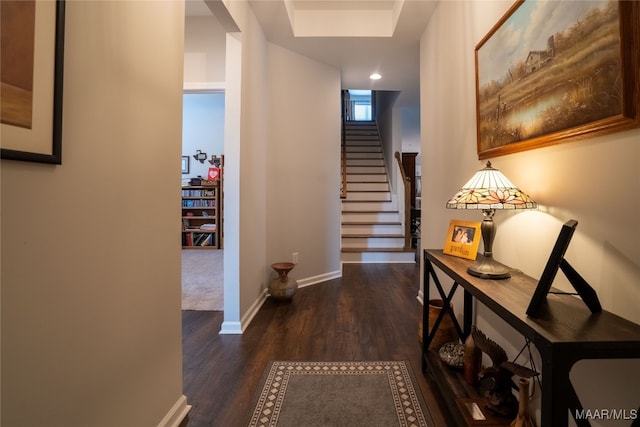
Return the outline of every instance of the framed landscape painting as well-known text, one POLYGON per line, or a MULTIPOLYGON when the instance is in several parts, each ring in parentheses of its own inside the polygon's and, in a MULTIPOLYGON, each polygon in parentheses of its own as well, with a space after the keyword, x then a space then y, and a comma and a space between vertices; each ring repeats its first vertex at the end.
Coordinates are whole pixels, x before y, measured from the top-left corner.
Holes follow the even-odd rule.
POLYGON ((611 0, 555 1, 550 2, 518 0, 475 48, 476 76, 477 148, 480 159, 512 153, 591 136, 639 127, 640 93, 639 59, 640 43, 640 2, 611 0))
POLYGON ((35 0, 1 0, 0 5, 0 122, 1 130, 0 157, 6 159, 57 164, 61 164, 63 65, 65 6, 64 0, 49 1, 35 0))

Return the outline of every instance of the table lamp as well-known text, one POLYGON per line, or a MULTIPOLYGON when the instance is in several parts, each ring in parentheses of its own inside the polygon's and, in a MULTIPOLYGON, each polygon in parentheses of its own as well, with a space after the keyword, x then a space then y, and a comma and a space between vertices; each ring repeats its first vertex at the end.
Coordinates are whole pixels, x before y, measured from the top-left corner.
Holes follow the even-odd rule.
POLYGON ((522 192, 498 170, 492 167, 488 160, 485 168, 480 170, 447 202, 446 207, 453 209, 469 209, 482 210, 484 217, 481 228, 484 250, 483 256, 478 257, 474 264, 467 269, 469 274, 485 279, 504 279, 510 277, 509 270, 504 266, 493 259, 492 246, 496 231, 493 219, 496 209, 535 209, 538 205, 530 197, 522 192))

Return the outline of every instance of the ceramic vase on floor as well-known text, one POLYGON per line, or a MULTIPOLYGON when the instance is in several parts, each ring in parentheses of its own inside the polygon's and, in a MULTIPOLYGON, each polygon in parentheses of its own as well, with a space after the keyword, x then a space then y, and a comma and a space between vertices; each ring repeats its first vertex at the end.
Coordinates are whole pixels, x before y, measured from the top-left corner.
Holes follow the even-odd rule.
MULTIPOLYGON (((442 319, 438 329, 435 334, 430 344, 429 349, 438 351, 445 343, 454 342, 458 342, 458 336, 451 318, 449 314, 445 314, 442 319)), ((444 302, 439 299, 433 299, 428 301, 429 305, 428 310, 429 316, 429 327, 433 328, 436 320, 440 313, 444 308, 444 302)), ((453 307, 450 305, 451 312, 453 312, 453 307)))
POLYGON ((296 280, 288 276, 288 273, 295 267, 295 263, 285 262, 278 262, 280 263, 275 263, 271 266, 277 273, 279 276, 271 281, 268 287, 271 297, 278 300, 291 300, 293 297, 298 286, 298 284, 296 280))

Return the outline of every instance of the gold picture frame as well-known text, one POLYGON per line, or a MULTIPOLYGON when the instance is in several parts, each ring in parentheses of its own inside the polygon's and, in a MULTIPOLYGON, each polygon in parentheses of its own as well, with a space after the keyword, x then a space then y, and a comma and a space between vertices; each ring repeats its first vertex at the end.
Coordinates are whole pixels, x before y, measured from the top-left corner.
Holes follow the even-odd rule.
POLYGON ((471 260, 476 260, 480 239, 481 241, 481 222, 475 222, 455 220, 451 220, 444 246, 443 253, 471 260))
POLYGON ((612 0, 601 2, 541 2, 529 0, 518 0, 478 44, 475 49, 477 141, 478 159, 485 159, 584 138, 626 130, 640 126, 640 58, 640 2, 612 0))

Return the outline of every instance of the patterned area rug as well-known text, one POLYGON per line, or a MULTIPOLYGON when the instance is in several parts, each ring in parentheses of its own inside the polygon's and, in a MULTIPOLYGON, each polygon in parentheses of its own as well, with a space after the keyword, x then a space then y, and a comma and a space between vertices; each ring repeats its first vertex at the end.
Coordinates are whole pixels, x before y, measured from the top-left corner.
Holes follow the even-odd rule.
POLYGON ((430 427, 434 425, 418 387, 414 386, 414 377, 408 362, 395 361, 345 362, 308 362, 272 361, 266 369, 260 386, 256 393, 254 408, 249 427, 276 426, 283 427, 356 426, 379 427, 401 426, 430 427))

